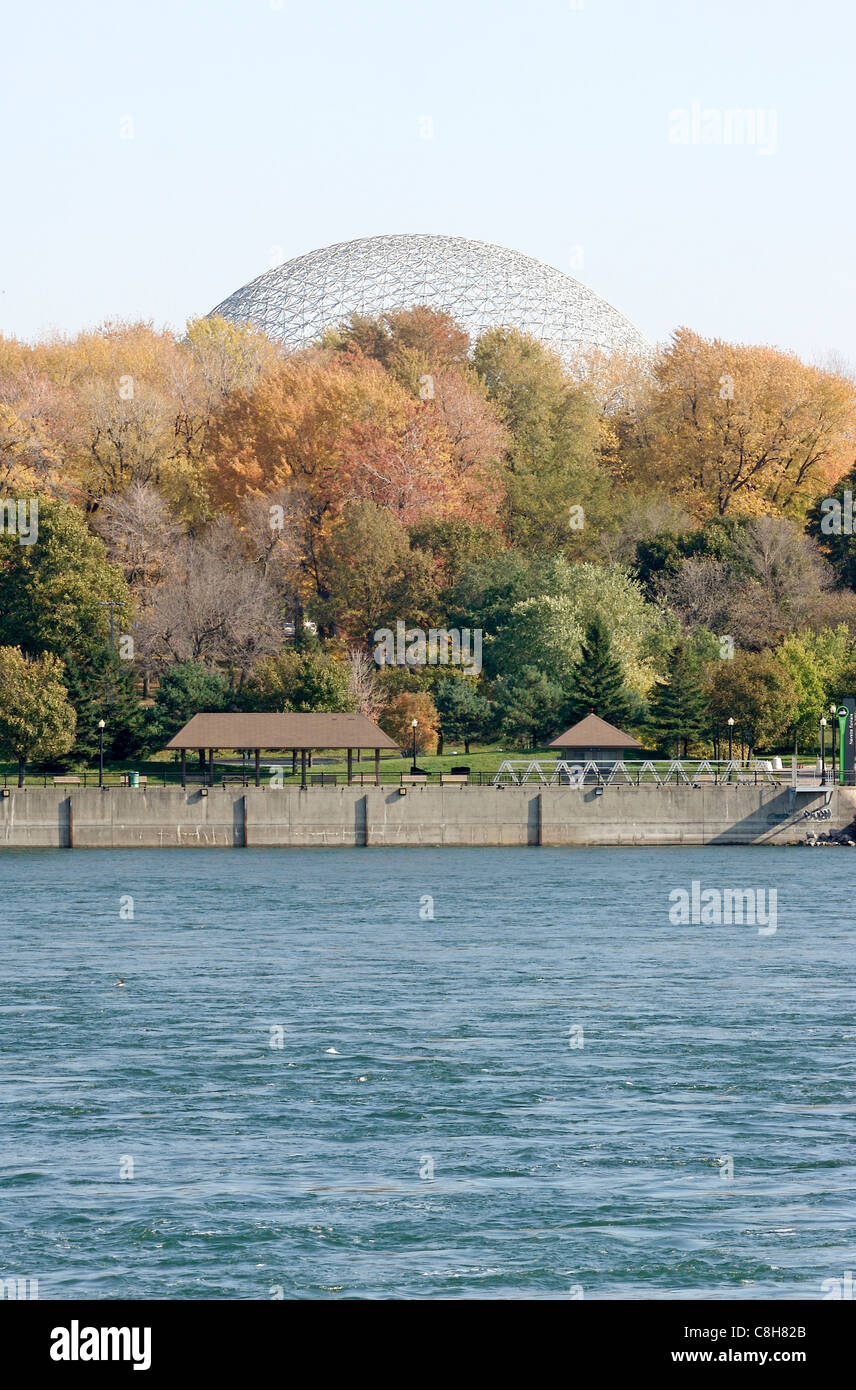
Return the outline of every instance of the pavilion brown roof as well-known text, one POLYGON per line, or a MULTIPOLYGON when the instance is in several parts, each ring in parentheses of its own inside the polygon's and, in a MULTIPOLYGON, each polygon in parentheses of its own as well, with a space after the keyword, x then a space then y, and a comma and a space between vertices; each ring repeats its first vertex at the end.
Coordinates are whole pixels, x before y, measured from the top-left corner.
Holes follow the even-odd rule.
POLYGON ((574 747, 643 749, 643 745, 638 740, 592 713, 590 713, 551 742, 548 746, 552 748, 574 747))
POLYGON ((243 713, 217 712, 196 714, 166 745, 167 749, 312 749, 397 749, 398 745, 366 716, 355 713, 243 713))

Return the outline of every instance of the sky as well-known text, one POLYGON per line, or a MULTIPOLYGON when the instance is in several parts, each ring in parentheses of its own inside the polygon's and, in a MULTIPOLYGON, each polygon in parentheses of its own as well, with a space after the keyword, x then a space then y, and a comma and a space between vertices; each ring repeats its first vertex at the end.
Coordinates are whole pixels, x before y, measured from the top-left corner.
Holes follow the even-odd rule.
POLYGON ((0 94, 0 332, 27 339, 75 332, 110 319, 145 320, 177 329, 274 264, 336 241, 383 233, 444 232, 513 247, 573 274, 621 310, 655 343, 680 326, 732 341, 773 344, 812 361, 856 363, 856 99, 856 6, 846 0, 538 0, 113 0, 47 1, 5 9, 0 94))

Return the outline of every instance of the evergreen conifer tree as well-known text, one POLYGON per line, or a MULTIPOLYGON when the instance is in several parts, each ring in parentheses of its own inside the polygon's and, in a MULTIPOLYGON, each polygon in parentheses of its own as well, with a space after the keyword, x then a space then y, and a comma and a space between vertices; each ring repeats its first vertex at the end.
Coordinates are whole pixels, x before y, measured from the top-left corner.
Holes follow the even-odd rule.
POLYGON ((696 666, 689 658, 680 643, 672 655, 669 679, 656 682, 650 702, 647 729, 663 752, 675 749, 677 756, 687 755, 688 744, 701 736, 707 725, 707 704, 696 666))
POLYGON ((566 707, 567 723, 575 723, 592 711, 601 718, 619 726, 631 717, 631 704, 620 662, 614 653, 606 626, 600 617, 595 617, 588 625, 580 656, 572 673, 570 694, 566 707))

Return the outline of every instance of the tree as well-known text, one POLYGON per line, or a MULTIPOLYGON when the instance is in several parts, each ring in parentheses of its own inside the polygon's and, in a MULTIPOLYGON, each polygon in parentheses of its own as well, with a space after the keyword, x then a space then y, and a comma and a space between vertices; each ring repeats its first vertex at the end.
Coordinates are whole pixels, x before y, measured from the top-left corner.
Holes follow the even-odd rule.
POLYGON ((373 631, 402 619, 410 626, 428 624, 433 603, 433 566, 428 554, 412 546, 406 530, 391 512, 366 499, 349 504, 320 554, 319 583, 322 596, 311 605, 311 612, 325 628, 335 628, 357 642, 371 644, 373 631))
POLYGON ((8 404, 0 400, 0 492, 5 498, 25 496, 42 493, 55 482, 59 461, 59 451, 50 439, 44 422, 39 419, 34 406, 22 400, 19 414, 8 404))
POLYGON ((770 653, 736 652, 734 659, 715 663, 709 689, 711 716, 724 729, 730 716, 735 719, 735 735, 746 740, 749 746, 749 755, 758 745, 770 748, 783 745, 792 727, 799 703, 798 693, 793 678, 781 662, 770 653))
POLYGON ((601 718, 620 726, 630 718, 631 702, 626 691, 622 667, 614 653, 607 628, 601 616, 595 616, 588 624, 580 655, 571 676, 570 691, 566 706, 568 723, 576 722, 592 711, 601 718))
POLYGON ((75 710, 77 719, 74 753, 83 758, 92 759, 100 749, 98 722, 102 717, 105 721, 104 744, 108 758, 122 760, 135 756, 147 741, 146 717, 135 688, 133 670, 116 653, 104 648, 83 661, 68 653, 65 659, 65 684, 69 700, 75 710))
MULTIPOLYGON (((550 581, 549 566, 543 559, 509 546, 493 554, 475 555, 462 565, 443 595, 449 621, 459 627, 481 627, 486 634, 495 635, 507 624, 516 605, 549 588, 550 581)), ((436 544, 420 530, 415 533, 419 544, 425 544, 437 554, 436 544)), ((438 556, 441 569, 446 570, 447 552, 438 556)))
POLYGON ((707 702, 697 667, 682 644, 678 643, 672 654, 668 679, 656 682, 652 692, 646 724, 658 747, 665 750, 671 746, 675 747, 676 756, 687 756, 688 744, 700 738, 706 729, 708 719, 707 702))
POLYGON ((149 666, 198 662, 223 665, 229 673, 231 692, 238 690, 257 661, 277 650, 282 640, 282 621, 279 601, 271 583, 245 552, 241 535, 225 516, 214 522, 200 538, 188 537, 175 549, 168 577, 150 593, 135 630, 140 655, 149 666))
POLYGON ((569 564, 562 556, 546 565, 538 578, 536 595, 515 604, 496 637, 484 645, 485 671, 510 675, 527 665, 544 669, 554 679, 570 688, 577 667, 587 626, 595 617, 602 619, 610 635, 612 649, 621 666, 627 687, 641 697, 647 692, 656 675, 651 659, 652 642, 664 618, 654 605, 646 603, 640 585, 617 565, 602 566, 587 562, 569 564))
POLYGON ((815 644, 798 634, 791 634, 781 644, 774 654, 793 680, 797 699, 790 730, 795 755, 800 741, 817 744, 819 737, 819 719, 827 711, 827 680, 815 644))
POLYGON ((856 586, 856 538, 854 534, 854 511, 853 500, 856 495, 856 466, 847 472, 829 492, 826 498, 819 499, 808 513, 808 523, 812 533, 831 562, 839 581, 852 589, 856 586))
POLYGON ((63 663, 50 653, 34 658, 27 658, 18 647, 2 646, 0 650, 0 749, 18 761, 18 785, 23 787, 27 762, 34 758, 45 759, 60 756, 70 750, 74 742, 75 713, 68 700, 63 680, 63 663))
POLYGON ((446 679, 438 684, 435 694, 435 703, 440 720, 441 740, 463 740, 466 754, 470 753, 470 741, 484 735, 491 713, 490 702, 477 691, 470 678, 446 679))
POLYGON ((562 688, 542 671, 532 666, 525 666, 516 675, 498 678, 494 685, 494 707, 497 723, 506 734, 533 747, 559 732, 563 695, 562 688))
POLYGON ((149 717, 150 737, 154 746, 162 747, 197 713, 222 711, 228 704, 228 683, 221 673, 210 669, 201 663, 189 661, 172 666, 163 674, 149 717))
POLYGON ((345 354, 354 347, 366 356, 374 359, 399 378, 407 378, 409 367, 414 359, 425 361, 435 370, 442 367, 466 369, 470 345, 468 335, 448 313, 421 304, 411 308, 394 310, 373 318, 355 313, 345 325, 326 332, 322 339, 322 346, 345 354))
POLYGON ((476 346, 473 364, 510 437, 504 460, 503 480, 507 496, 502 510, 507 532, 513 543, 553 549, 578 541, 586 532, 575 529, 570 507, 582 507, 586 526, 606 510, 608 499, 606 479, 599 460, 601 426, 597 402, 586 386, 570 379, 557 355, 533 338, 511 329, 497 328, 483 333, 476 346))
MULTIPOLYGON (((496 529, 484 523, 476 523, 460 518, 443 517, 430 519, 412 524, 408 529, 411 544, 432 556, 435 563, 439 597, 441 601, 462 581, 476 569, 508 553, 506 541, 496 529)), ((472 612, 464 603, 468 623, 472 619, 472 612)))
POLYGON ((758 650, 774 644, 796 628, 825 625, 837 616, 848 617, 854 612, 852 595, 831 592, 832 570, 820 554, 817 543, 787 517, 761 516, 741 520, 731 533, 727 559, 689 558, 655 580, 655 590, 680 616, 688 629, 699 623, 720 634, 729 635, 743 647, 758 650))
POLYGON ((92 526, 105 541, 110 562, 120 565, 129 584, 144 587, 159 582, 169 571, 176 547, 182 541, 182 532, 158 490, 150 484, 133 483, 125 492, 106 496, 93 514, 92 526))
POLYGON ((116 632, 128 631, 132 609, 130 593, 120 569, 108 562, 103 542, 91 534, 81 511, 65 501, 40 501, 38 516, 38 540, 33 545, 19 545, 16 535, 0 534, 0 643, 20 647, 30 655, 50 651, 62 657, 67 652, 86 660, 107 646, 109 635, 108 601, 113 600, 116 632))
POLYGON ((379 678, 377 665, 363 648, 351 648, 348 652, 349 688, 357 711, 376 722, 388 703, 388 697, 379 678))
POLYGON ((405 752, 411 751, 413 740, 412 720, 417 719, 416 742, 417 753, 434 751, 437 742, 439 721, 437 709, 430 695, 425 692, 401 692, 391 698, 380 719, 380 726, 398 745, 405 752))
POLYGON ((347 712, 356 709, 356 698, 351 688, 349 666, 343 661, 337 661, 319 651, 303 652, 284 647, 276 656, 266 658, 259 662, 243 692, 242 702, 246 708, 263 711, 290 712, 347 712))
POLYGON ((354 349, 344 353, 314 350, 292 355, 259 381, 251 392, 239 392, 224 405, 212 427, 211 493, 215 503, 235 511, 244 498, 288 487, 304 498, 306 530, 302 539, 306 574, 312 576, 315 550, 329 523, 347 501, 364 498, 391 509, 404 524, 426 513, 481 514, 488 519, 495 514, 495 494, 488 465, 475 459, 452 435, 433 401, 417 398, 374 361, 354 349))
POLYGON ((624 462, 635 481, 669 490, 698 516, 723 515, 736 509, 753 515, 765 511, 799 513, 843 473, 851 461, 856 402, 853 385, 842 376, 803 364, 795 356, 764 347, 737 346, 718 340, 707 340, 682 327, 656 361, 648 397, 635 417, 635 437, 625 445, 624 462))

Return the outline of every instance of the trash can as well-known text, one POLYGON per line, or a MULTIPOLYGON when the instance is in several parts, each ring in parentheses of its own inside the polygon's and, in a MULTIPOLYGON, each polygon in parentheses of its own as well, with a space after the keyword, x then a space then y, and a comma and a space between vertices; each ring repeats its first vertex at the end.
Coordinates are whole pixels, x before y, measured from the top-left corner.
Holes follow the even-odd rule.
POLYGON ((129 787, 138 788, 140 784, 139 779, 140 775, 138 771, 130 771, 128 775, 129 779, 129 787))

